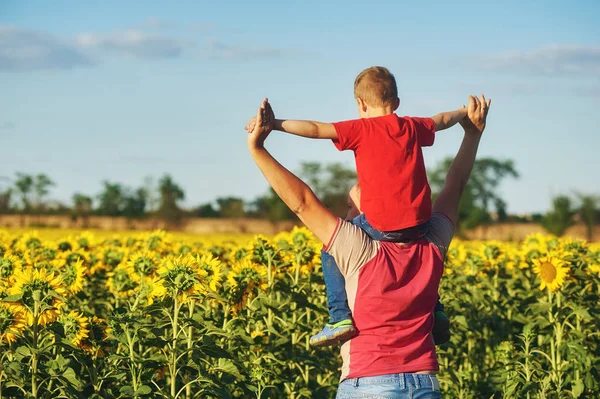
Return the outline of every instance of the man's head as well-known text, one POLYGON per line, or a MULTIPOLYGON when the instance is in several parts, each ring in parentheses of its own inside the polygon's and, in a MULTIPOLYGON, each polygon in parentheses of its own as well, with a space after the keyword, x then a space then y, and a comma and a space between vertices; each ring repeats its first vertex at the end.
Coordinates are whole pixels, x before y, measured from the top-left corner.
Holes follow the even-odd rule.
POLYGON ((358 183, 357 183, 350 189, 347 200, 348 210, 345 220, 349 221, 360 215, 362 213, 360 209, 360 187, 358 183))
POLYGON ((358 107, 360 118, 389 115, 398 108, 400 102, 398 95, 397 87, 395 77, 387 68, 379 66, 373 66, 362 71, 355 80, 354 87, 354 94, 358 107))

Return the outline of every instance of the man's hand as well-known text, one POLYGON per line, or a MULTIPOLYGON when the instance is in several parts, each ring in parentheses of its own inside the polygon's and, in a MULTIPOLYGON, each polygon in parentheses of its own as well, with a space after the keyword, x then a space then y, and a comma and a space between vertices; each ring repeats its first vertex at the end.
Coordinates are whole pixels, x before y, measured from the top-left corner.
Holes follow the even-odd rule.
MULTIPOLYGON (((250 121, 248 123, 244 129, 251 133, 255 126, 257 117, 252 117, 250 121)), ((270 116, 271 125, 273 125, 273 124, 275 120, 275 116, 271 106, 269 102, 268 109, 270 116)))
POLYGON ((486 99, 482 93, 479 98, 473 96, 469 96, 469 104, 467 108, 467 116, 459 122, 466 132, 482 134, 485 128, 487 115, 491 104, 491 99, 486 99))
POLYGON ((266 97, 262 102, 255 117, 251 119, 246 128, 249 130, 248 139, 248 145, 250 149, 259 149, 264 148, 264 142, 273 128, 273 120, 274 114, 266 97))

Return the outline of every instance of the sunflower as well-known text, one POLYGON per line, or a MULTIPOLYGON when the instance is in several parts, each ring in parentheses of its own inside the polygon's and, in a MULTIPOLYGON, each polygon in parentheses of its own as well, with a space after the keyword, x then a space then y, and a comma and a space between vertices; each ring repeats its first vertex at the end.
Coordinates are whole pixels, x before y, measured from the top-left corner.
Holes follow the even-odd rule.
POLYGON ((85 270, 82 258, 78 261, 73 263, 66 263, 59 271, 60 277, 63 285, 72 295, 76 294, 82 290, 83 286, 85 270))
POLYGON ((119 266, 112 272, 108 273, 108 278, 106 282, 106 285, 111 292, 115 295, 122 298, 126 298, 131 296, 135 294, 135 290, 138 286, 138 284, 134 279, 128 268, 123 267, 119 266))
POLYGON ((143 280, 135 290, 137 294, 139 299, 143 305, 148 306, 152 305, 156 299, 163 298, 166 294, 166 290, 161 282, 160 278, 156 277, 151 277, 143 280))
POLYGON ((92 249, 95 245, 95 238, 93 234, 89 232, 85 231, 87 232, 83 232, 75 239, 77 243, 77 249, 88 250, 88 251, 92 249))
POLYGON ((155 276, 158 270, 159 266, 159 261, 155 252, 151 251, 145 251, 141 252, 137 252, 131 257, 127 263, 127 267, 129 268, 132 275, 138 280, 142 277, 150 277, 155 276))
POLYGON ((41 326, 53 322, 57 318, 64 303, 55 295, 51 295, 52 291, 60 296, 65 295, 66 291, 61 282, 60 277, 47 272, 46 269, 35 269, 29 266, 23 270, 15 272, 14 277, 14 284, 9 289, 9 295, 22 295, 18 305, 23 310, 27 317, 28 324, 32 325, 34 321, 34 311, 35 297, 39 294, 39 300, 49 308, 41 310, 38 322, 41 326))
POLYGON ((227 275, 228 288, 227 293, 230 300, 234 305, 234 310, 239 310, 248 299, 256 294, 260 290, 264 290, 268 287, 267 276, 267 267, 255 264, 246 259, 234 263, 230 271, 227 275))
POLYGON ((21 333, 25 327, 26 323, 26 318, 21 309, 13 305, 10 305, 6 303, 0 302, 0 345, 4 342, 12 343, 16 341, 16 339, 21 333))
POLYGON ((91 355, 95 355, 99 357, 104 357, 106 352, 110 349, 110 345, 107 339, 108 338, 109 328, 107 322, 103 319, 93 316, 92 318, 88 318, 89 331, 88 336, 83 339, 80 343, 79 346, 91 355))
POLYGON ((547 288, 551 291, 555 291, 562 286, 569 271, 565 264, 566 262, 556 257, 554 257, 549 255, 532 260, 535 273, 540 277, 541 281, 540 290, 547 288))
POLYGON ((157 230, 143 235, 144 247, 149 250, 158 252, 159 253, 166 253, 171 246, 171 237, 165 231, 161 230, 157 230))
POLYGON ((63 238, 57 241, 57 247, 59 251, 64 252, 71 251, 75 250, 78 246, 78 244, 76 240, 72 237, 66 237, 68 238, 63 238))
POLYGON ((40 239, 37 231, 33 231, 24 235, 18 239, 15 246, 18 251, 24 253, 31 250, 35 250, 42 247, 42 243, 40 239))
POLYGON ((83 340, 89 336, 89 323, 87 318, 82 316, 79 312, 72 311, 67 315, 64 314, 60 316, 58 320, 63 326, 65 334, 65 338, 70 341, 73 345, 77 346, 81 346, 83 340))
POLYGON ((184 302, 188 301, 192 295, 201 294, 204 290, 202 283, 206 278, 208 274, 205 270, 198 267, 198 262, 190 255, 184 257, 180 256, 176 258, 172 256, 167 257, 162 263, 159 272, 163 287, 165 288, 165 294, 172 297, 175 296, 184 302))
POLYGON ((11 281, 13 274, 17 271, 22 269, 22 262, 20 258, 10 252, 6 252, 2 258, 0 258, 0 281, 9 283, 11 281))
POLYGON ((208 288, 214 292, 217 292, 222 285, 222 279, 223 275, 221 262, 210 253, 206 252, 196 257, 197 267, 206 272, 205 284, 208 288))

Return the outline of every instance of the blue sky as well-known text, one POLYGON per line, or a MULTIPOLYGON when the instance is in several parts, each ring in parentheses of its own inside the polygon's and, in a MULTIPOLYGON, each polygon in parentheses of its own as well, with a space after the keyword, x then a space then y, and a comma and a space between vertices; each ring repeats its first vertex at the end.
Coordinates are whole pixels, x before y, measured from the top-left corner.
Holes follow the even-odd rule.
MULTIPOLYGON (((370 65, 385 65, 396 75, 401 101, 399 115, 428 116, 465 104, 467 95, 483 92, 494 100, 479 155, 513 159, 522 177, 499 187, 513 214, 547 210, 552 195, 575 192, 600 193, 600 140, 595 121, 600 104, 600 3, 596 1, 527 1, 477 2, 379 1, 375 7, 364 1, 264 1, 260 2, 60 1, 45 2, 2 0, 0 10, 0 176, 14 176, 15 172, 48 173, 57 183, 50 197, 67 202, 76 191, 96 196, 104 179, 139 187, 145 177, 170 173, 185 188, 187 207, 232 194, 249 200, 266 191, 267 184, 247 153, 244 127, 264 96, 268 96, 278 117, 338 121, 357 117, 352 91, 354 76, 370 65)), ((340 153, 329 143, 274 134, 269 144, 273 154, 290 169, 297 170, 302 160, 353 163, 352 153, 340 153)), ((462 131, 457 127, 439 133, 434 147, 424 150, 428 167, 457 151, 462 131)))

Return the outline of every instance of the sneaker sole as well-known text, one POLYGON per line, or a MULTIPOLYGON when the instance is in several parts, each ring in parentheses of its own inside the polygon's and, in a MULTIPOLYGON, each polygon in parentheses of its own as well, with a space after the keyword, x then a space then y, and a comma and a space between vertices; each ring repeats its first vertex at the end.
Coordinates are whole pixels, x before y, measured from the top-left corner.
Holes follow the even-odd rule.
POLYGON ((335 345, 337 343, 351 338, 356 335, 356 330, 352 329, 338 334, 328 339, 324 339, 312 342, 309 344, 314 347, 322 347, 335 345))

